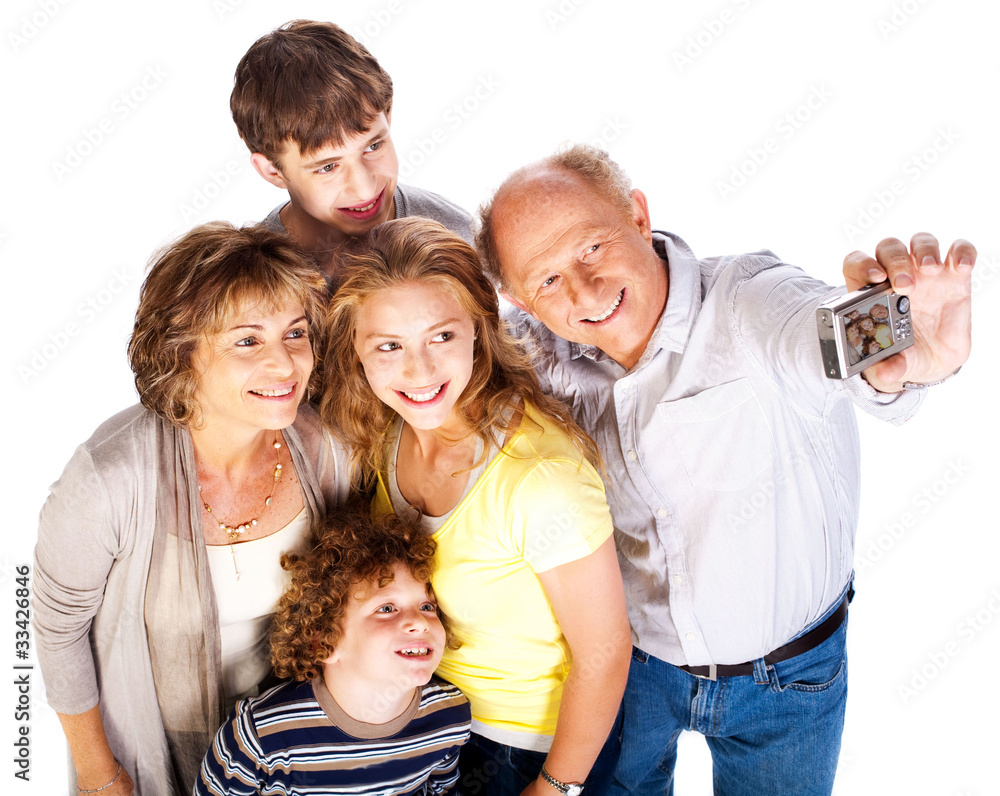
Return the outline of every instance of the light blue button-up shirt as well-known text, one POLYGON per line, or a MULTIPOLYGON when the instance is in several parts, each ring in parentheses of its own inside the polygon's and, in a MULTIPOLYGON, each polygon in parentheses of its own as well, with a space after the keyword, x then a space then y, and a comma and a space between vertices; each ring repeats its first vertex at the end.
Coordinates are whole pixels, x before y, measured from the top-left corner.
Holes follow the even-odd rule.
POLYGON ((915 413, 923 393, 879 394, 858 376, 840 383, 824 377, 815 318, 816 305, 838 292, 767 252, 701 260, 676 236, 654 233, 654 246, 668 268, 668 299, 661 318, 639 362, 629 372, 598 349, 566 342, 524 315, 518 319, 537 342, 537 372, 544 388, 569 403, 577 421, 595 440, 604 457, 611 507, 633 631, 638 647, 674 665, 733 664, 753 660, 788 642, 821 617, 843 593, 852 573, 860 489, 859 440, 853 406, 898 424, 915 413))

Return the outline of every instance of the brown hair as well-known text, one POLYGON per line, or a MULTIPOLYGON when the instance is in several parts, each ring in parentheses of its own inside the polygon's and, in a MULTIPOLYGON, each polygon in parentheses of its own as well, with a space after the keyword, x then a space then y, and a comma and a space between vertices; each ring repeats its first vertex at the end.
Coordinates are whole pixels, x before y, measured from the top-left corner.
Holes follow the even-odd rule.
POLYGON ((414 217, 385 222, 347 245, 341 261, 342 281, 331 303, 327 318, 328 346, 325 358, 326 381, 320 408, 324 423, 352 449, 352 479, 357 486, 369 486, 381 467, 383 434, 396 414, 372 392, 355 347, 358 314, 364 303, 383 290, 414 282, 434 285, 452 295, 472 319, 476 334, 472 375, 456 406, 465 425, 484 441, 487 451, 495 430, 511 434, 523 400, 530 402, 540 414, 568 434, 591 462, 599 466, 600 458, 594 443, 573 421, 563 405, 541 391, 529 357, 500 320, 497 294, 480 268, 476 253, 462 238, 432 220, 414 217))
MULTIPOLYGON (((280 565, 291 573, 291 581, 279 601, 272 622, 271 637, 271 660, 276 676, 301 681, 316 678, 342 637, 344 617, 356 586, 367 581, 383 587, 393 580, 393 569, 396 564, 404 564, 416 580, 428 585, 428 594, 434 596, 429 586, 436 544, 432 538, 408 521, 391 514, 375 519, 359 501, 353 508, 329 516, 309 552, 302 555, 283 554, 280 565)), ((457 648, 444 619, 448 647, 457 648)))
MULTIPOLYGON (((237 228, 223 221, 200 225, 154 254, 140 293, 140 301, 127 351, 142 405, 178 426, 198 423, 199 408, 194 397, 198 384, 191 357, 202 339, 222 331, 242 308, 261 306, 273 312, 288 302, 300 303, 306 316, 314 354, 322 350, 325 333, 323 322, 327 292, 324 279, 314 265, 296 249, 288 237, 257 225, 237 228)), ((322 378, 318 360, 310 384, 319 384, 322 378)))
POLYGON ((301 154, 305 155, 329 144, 339 147, 348 137, 367 131, 380 113, 390 114, 392 102, 392 81, 368 50, 334 23, 296 20, 287 23, 257 40, 238 63, 230 104, 232 115, 241 137, 251 151, 261 153, 279 169, 279 155, 290 140, 298 145, 301 154))
POLYGON ((630 179, 621 166, 611 159, 607 152, 591 145, 576 144, 512 173, 479 209, 480 226, 475 239, 476 248, 481 258, 483 270, 496 285, 509 292, 509 285, 504 279, 496 252, 493 222, 493 212, 497 202, 514 189, 517 184, 532 176, 536 172, 547 168, 562 169, 577 175, 625 214, 627 218, 632 218, 632 185, 630 179))

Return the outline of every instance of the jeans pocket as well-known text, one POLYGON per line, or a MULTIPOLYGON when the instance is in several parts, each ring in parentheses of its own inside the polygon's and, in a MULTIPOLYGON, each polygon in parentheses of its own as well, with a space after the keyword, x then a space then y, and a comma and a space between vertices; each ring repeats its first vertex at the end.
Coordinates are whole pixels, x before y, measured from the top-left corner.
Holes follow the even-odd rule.
POLYGON ((819 692, 828 690, 846 677, 846 619, 839 629, 828 639, 813 649, 787 660, 774 665, 775 678, 780 691, 789 690, 803 692, 819 692))
POLYGON ((846 659, 842 657, 831 676, 829 666, 817 667, 811 667, 810 671, 799 674, 796 680, 785 683, 781 686, 781 690, 790 690, 802 692, 818 692, 827 690, 832 687, 840 680, 846 666, 846 659))
POLYGON ((516 774, 524 780, 524 787, 538 777, 547 755, 545 753, 522 749, 515 747, 509 747, 509 754, 508 759, 510 767, 516 774))

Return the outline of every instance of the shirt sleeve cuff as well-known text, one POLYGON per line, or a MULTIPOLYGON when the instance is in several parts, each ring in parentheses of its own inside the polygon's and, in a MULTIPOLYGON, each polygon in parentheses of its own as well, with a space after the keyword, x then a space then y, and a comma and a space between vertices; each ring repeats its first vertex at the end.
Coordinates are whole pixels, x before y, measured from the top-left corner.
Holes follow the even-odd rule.
POLYGON ((859 373, 842 382, 844 390, 858 407, 874 417, 898 425, 903 424, 914 416, 922 403, 927 390, 905 390, 893 393, 883 393, 871 386, 859 373))

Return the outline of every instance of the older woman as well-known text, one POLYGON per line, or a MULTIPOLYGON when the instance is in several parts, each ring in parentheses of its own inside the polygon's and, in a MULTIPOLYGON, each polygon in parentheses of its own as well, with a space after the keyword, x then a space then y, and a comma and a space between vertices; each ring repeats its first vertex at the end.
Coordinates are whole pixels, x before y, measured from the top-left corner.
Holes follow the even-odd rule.
POLYGON ((258 227, 239 229, 217 222, 196 228, 156 256, 143 287, 129 354, 141 403, 108 419, 75 453, 42 509, 36 555, 35 629, 48 702, 59 714, 72 754, 80 793, 152 795, 190 792, 203 756, 228 707, 240 696, 252 694, 269 672, 266 639, 268 618, 287 578, 279 566, 280 555, 304 545, 310 522, 346 496, 343 453, 322 431, 313 409, 302 405, 315 378, 313 348, 321 341, 325 293, 323 278, 283 237, 258 227))

